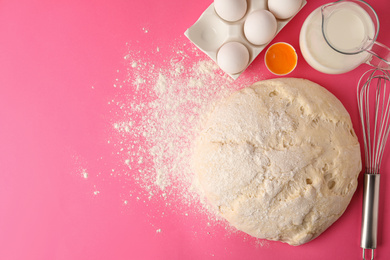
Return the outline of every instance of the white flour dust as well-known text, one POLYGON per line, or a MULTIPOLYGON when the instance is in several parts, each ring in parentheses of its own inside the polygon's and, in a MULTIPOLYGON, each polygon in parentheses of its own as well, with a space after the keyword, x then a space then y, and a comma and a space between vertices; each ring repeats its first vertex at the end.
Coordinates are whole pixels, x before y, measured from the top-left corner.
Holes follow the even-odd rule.
MULTIPOLYGON (((123 190, 119 191, 122 205, 130 210, 132 203, 142 203, 146 206, 153 204, 158 206, 151 218, 166 217, 166 211, 188 217, 199 214, 207 219, 207 228, 221 224, 230 234, 238 231, 221 220, 220 216, 214 214, 202 200, 196 189, 192 186, 193 176, 190 166, 192 144, 209 112, 220 99, 229 95, 235 90, 248 86, 261 79, 261 74, 245 78, 245 73, 235 81, 218 68, 216 64, 182 36, 174 41, 170 49, 155 46, 148 51, 137 51, 137 43, 126 43, 128 50, 123 56, 124 67, 117 70, 118 77, 113 84, 115 95, 108 103, 111 123, 107 145, 115 150, 114 154, 102 156, 99 160, 101 164, 99 169, 90 169, 82 164, 78 171, 82 179, 87 180, 91 185, 92 197, 99 198, 105 196, 107 192, 102 184, 94 181, 104 181, 105 183, 113 177, 121 184, 123 190), (110 156, 110 163, 105 159, 110 156)), ((158 234, 162 233, 161 227, 155 227, 158 234)), ((144 33, 149 33, 148 28, 143 28, 144 33)))
MULTIPOLYGON (((147 215, 153 220, 150 224, 155 228, 157 234, 163 235, 162 229, 154 224, 157 218, 164 218, 171 213, 187 217, 200 216, 206 223, 204 228, 210 231, 211 227, 219 226, 227 230, 227 235, 240 232, 228 224, 206 204, 193 186, 193 174, 190 167, 192 152, 192 145, 205 120, 215 104, 236 90, 243 88, 263 79, 260 73, 246 77, 244 73, 235 81, 225 73, 209 58, 182 36, 169 49, 154 46, 150 51, 137 51, 137 43, 126 43, 128 50, 123 56, 123 68, 117 70, 118 76, 112 84, 114 95, 108 102, 110 128, 108 132, 107 144, 114 152, 100 156, 98 168, 87 167, 84 159, 76 157, 78 175, 90 185, 91 195, 98 200, 107 195, 106 184, 112 181, 120 184, 119 197, 125 210, 133 210, 134 203, 141 203, 145 206, 153 205, 153 213, 147 215)), ((255 246, 263 246, 261 239, 255 246)), ((206 232, 213 237, 216 232, 206 232)), ((244 240, 250 236, 245 234, 244 240)), ((144 32, 149 33, 144 27, 144 32)))
POLYGON ((120 140, 123 151, 123 163, 128 166, 128 173, 149 195, 150 199, 157 195, 168 201, 173 197, 189 203, 193 202, 194 194, 191 190, 192 175, 189 166, 189 159, 191 155, 191 144, 201 119, 201 115, 211 107, 214 101, 229 93, 239 86, 232 84, 233 80, 222 73, 213 61, 199 59, 199 54, 195 48, 189 45, 184 48, 175 50, 170 57, 156 57, 159 53, 159 48, 151 53, 152 59, 146 55, 140 56, 132 50, 124 57, 127 64, 127 74, 126 79, 122 86, 127 93, 125 97, 121 96, 111 102, 120 108, 120 120, 113 123, 114 128, 120 136, 120 140))
MULTIPOLYGON (((191 146, 205 116, 215 103, 235 90, 245 87, 260 79, 253 79, 249 80, 242 77, 235 81, 221 71, 213 61, 204 55, 190 43, 178 44, 168 55, 158 47, 148 53, 135 51, 128 42, 129 51, 124 57, 127 74, 125 80, 117 82, 114 87, 121 89, 119 96, 110 103, 118 108, 117 115, 118 119, 112 124, 118 136, 120 151, 123 156, 123 164, 128 167, 126 177, 131 177, 148 196, 150 200, 157 196, 164 199, 167 205, 185 204, 194 206, 200 202, 199 197, 192 187, 192 173, 190 168, 191 146)), ((187 42, 187 39, 179 39, 174 42, 187 42)))

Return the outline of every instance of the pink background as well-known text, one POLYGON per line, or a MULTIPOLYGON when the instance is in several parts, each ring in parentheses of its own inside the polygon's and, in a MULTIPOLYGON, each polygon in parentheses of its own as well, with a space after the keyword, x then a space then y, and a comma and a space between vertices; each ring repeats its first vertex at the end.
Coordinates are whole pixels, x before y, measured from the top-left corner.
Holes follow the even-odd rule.
MULTIPOLYGON (((343 216, 317 239, 303 246, 295 247, 277 242, 260 243, 253 238, 238 232, 228 232, 223 225, 205 229, 208 220, 201 214, 186 215, 170 208, 163 208, 159 199, 153 199, 142 204, 136 198, 122 195, 141 188, 129 184, 120 176, 113 176, 109 173, 113 167, 121 168, 115 156, 116 148, 107 144, 110 138, 114 114, 108 102, 119 93, 113 86, 117 78, 125 75, 126 67, 123 57, 129 52, 127 43, 132 42, 131 51, 139 53, 160 47, 162 55, 168 55, 170 46, 189 44, 183 34, 210 4, 212 0, 184 1, 177 0, 161 1, 126 1, 122 0, 98 1, 21 1, 0 1, 0 217, 0 259, 242 259, 361 259, 360 238, 362 179, 349 207, 343 216), (80 177, 80 166, 88 169, 88 179, 80 177)), ((357 134, 361 135, 355 99, 355 88, 360 75, 369 68, 365 64, 347 74, 331 76, 320 73, 309 67, 300 53, 298 39, 301 26, 305 19, 313 10, 328 1, 308 0, 307 5, 277 36, 272 42, 287 41, 297 49, 299 60, 297 68, 290 76, 310 79, 324 86, 341 100, 351 115, 357 134)), ((390 259, 390 192, 385 189, 390 183, 386 170, 390 169, 389 163, 385 160, 381 186, 379 245, 376 259, 390 259)), ((378 41, 390 46, 389 2, 385 0, 370 0, 370 4, 377 10, 381 24, 378 41)), ((265 69, 263 52, 238 80, 250 80, 260 73, 264 79, 275 77, 265 69)), ((200 53, 199 59, 208 60, 206 56, 200 53)))

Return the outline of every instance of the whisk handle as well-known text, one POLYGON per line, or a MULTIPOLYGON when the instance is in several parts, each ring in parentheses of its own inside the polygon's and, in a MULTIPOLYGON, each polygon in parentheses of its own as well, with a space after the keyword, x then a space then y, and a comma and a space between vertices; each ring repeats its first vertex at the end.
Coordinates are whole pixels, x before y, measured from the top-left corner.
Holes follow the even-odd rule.
POLYGON ((377 237, 378 215, 379 189, 380 179, 380 174, 372 174, 366 173, 364 176, 364 182, 363 205, 362 223, 361 244, 362 249, 376 249, 377 245, 377 237))

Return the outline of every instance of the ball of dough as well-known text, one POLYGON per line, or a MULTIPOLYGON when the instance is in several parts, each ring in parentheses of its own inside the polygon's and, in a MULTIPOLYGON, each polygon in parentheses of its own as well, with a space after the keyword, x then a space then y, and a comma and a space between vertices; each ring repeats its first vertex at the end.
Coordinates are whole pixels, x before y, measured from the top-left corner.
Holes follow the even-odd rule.
POLYGON ((257 82, 251 86, 236 92, 213 110, 196 143, 193 158, 193 165, 197 183, 201 192, 215 209, 232 225, 238 229, 258 238, 281 241, 293 245, 301 245, 317 237, 340 217, 346 209, 357 186, 357 178, 361 168, 361 157, 359 144, 353 129, 349 114, 339 100, 324 88, 308 80, 291 78, 282 78, 257 82))

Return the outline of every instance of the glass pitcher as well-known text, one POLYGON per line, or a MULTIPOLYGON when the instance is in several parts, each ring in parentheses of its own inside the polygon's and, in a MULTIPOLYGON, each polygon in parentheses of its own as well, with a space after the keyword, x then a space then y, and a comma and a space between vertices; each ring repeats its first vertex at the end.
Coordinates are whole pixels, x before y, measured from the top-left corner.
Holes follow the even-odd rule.
POLYGON ((373 8, 367 2, 360 0, 340 0, 336 2, 327 4, 321 7, 322 23, 322 33, 325 40, 332 49, 342 54, 349 55, 355 55, 367 51, 370 55, 366 62, 368 64, 381 69, 390 70, 390 49, 386 46, 376 41, 379 30, 379 20, 377 15, 373 8))
POLYGON ((302 26, 299 39, 301 51, 303 56, 310 66, 319 71, 328 74, 341 74, 352 70, 364 63, 386 70, 390 69, 390 49, 380 43, 376 42, 379 29, 379 24, 377 15, 373 9, 366 2, 359 0, 340 0, 319 7, 308 16, 302 26))

